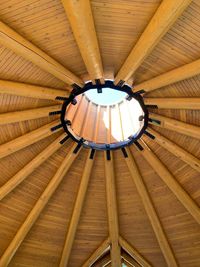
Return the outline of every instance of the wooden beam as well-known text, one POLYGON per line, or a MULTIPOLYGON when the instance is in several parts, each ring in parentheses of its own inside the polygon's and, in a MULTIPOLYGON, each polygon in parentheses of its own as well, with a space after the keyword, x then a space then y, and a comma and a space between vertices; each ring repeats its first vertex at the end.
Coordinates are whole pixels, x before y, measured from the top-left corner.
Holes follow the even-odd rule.
POLYGON ((40 99, 56 100, 56 97, 60 97, 58 96, 64 97, 68 97, 70 93, 65 90, 54 89, 46 87, 38 86, 24 83, 14 82, 4 80, 0 80, 0 94, 4 94, 15 95, 19 96, 35 98, 40 99))
POLYGON ((145 59, 149 55, 160 40, 174 23, 176 20, 182 13, 186 7, 190 4, 192 0, 178 0, 174 1, 168 0, 163 0, 160 5, 153 17, 140 37, 136 44, 133 48, 125 62, 122 66, 117 75, 115 79, 115 83, 117 84, 121 81, 127 81, 133 74, 145 59))
POLYGON ((12 50, 17 54, 30 61, 41 68, 42 69, 50 73, 59 79, 69 84, 76 84, 80 86, 82 86, 82 80, 72 73, 59 63, 33 44, 8 26, 2 22, 0 22, 0 43, 4 46, 12 50))
POLYGON ((122 248, 134 259, 140 264, 144 267, 152 267, 152 265, 132 246, 124 239, 120 236, 119 238, 119 242, 122 248))
POLYGON ((153 122, 149 122, 152 123, 154 125, 167 129, 189 136, 195 138, 200 139, 200 127, 183 122, 160 115, 154 113, 150 113, 149 115, 150 119, 154 119, 160 121, 160 124, 153 122))
POLYGON ((55 131, 51 131, 51 128, 56 126, 60 124, 60 120, 56 120, 37 129, 18 137, 1 145, 0 146, 0 158, 2 158, 11 154, 34 143, 35 143, 40 140, 51 135, 57 131, 61 130, 59 129, 58 129, 55 131))
POLYGON ((140 90, 145 90, 145 92, 149 92, 174 83, 181 81, 185 79, 188 79, 200 73, 200 59, 193 61, 193 62, 182 66, 165 73, 146 81, 134 86, 133 90, 136 92, 140 90))
POLYGON ((71 251, 75 236, 81 213, 83 207, 84 201, 88 186, 89 180, 91 173, 93 165, 94 159, 90 159, 91 151, 89 151, 88 154, 87 160, 85 164, 84 171, 81 180, 80 184, 79 189, 75 203, 71 219, 66 238, 64 246, 62 253, 61 260, 59 266, 62 267, 68 266, 69 256, 70 258, 71 251))
POLYGON ((109 249, 110 245, 110 238, 107 238, 106 240, 101 243, 101 244, 92 254, 84 263, 82 266, 83 267, 89 267, 109 249))
POLYGON ((145 185, 138 168, 135 162, 129 149, 130 148, 126 148, 126 149, 128 156, 125 160, 127 164, 129 170, 134 183, 135 183, 137 190, 142 200, 145 209, 155 234, 161 250, 166 261, 168 266, 173 267, 177 267, 178 265, 175 258, 174 254, 170 246, 158 216, 150 196, 147 190, 145 185))
POLYGON ((177 157, 185 162, 189 165, 194 169, 200 173, 200 160, 193 155, 188 152, 184 149, 179 146, 167 138, 163 136, 159 133, 151 128, 148 128, 148 132, 155 136, 155 141, 164 148, 168 150, 168 151, 172 153, 177 157))
POLYGON ((200 110, 200 98, 144 98, 144 101, 145 105, 155 105, 160 109, 183 109, 196 110, 200 110))
POLYGON ((52 179, 49 183, 44 191, 39 198, 31 211, 28 215, 26 219, 17 232, 15 236, 5 251, 0 259, 0 267, 4 267, 8 265, 26 236, 38 218, 40 214, 46 205, 57 188, 63 179, 65 175, 76 158, 78 154, 79 153, 72 153, 75 148, 77 144, 74 144, 71 150, 67 155, 60 166, 52 179))
POLYGON ((104 267, 111 263, 110 253, 108 250, 108 254, 103 255, 103 256, 96 261, 92 266, 93 267, 104 267))
POLYGON ((183 205, 198 223, 200 224, 200 209, 193 199, 190 196, 182 187, 172 174, 171 174, 167 168, 144 142, 142 142, 142 145, 144 149, 141 151, 141 153, 147 161, 163 181, 174 194, 177 198, 183 205))
POLYGON ((107 155, 105 151, 104 154, 105 169, 106 185, 107 205, 108 216, 109 232, 109 233, 111 241, 111 252, 110 250, 111 256, 111 261, 112 267, 120 267, 121 265, 120 249, 119 242, 119 229, 118 220, 117 203, 116 194, 115 183, 114 170, 113 155, 111 151, 110 152, 110 159, 107 159, 107 155))
POLYGON ((104 75, 103 74, 103 70, 100 53, 98 43, 97 37, 94 24, 90 0, 81 0, 77 1, 73 0, 62 0, 62 2, 69 20, 71 27, 82 57, 85 64, 88 72, 90 76, 91 80, 95 81, 95 79, 102 79, 104 75))
POLYGON ((46 148, 34 158, 26 165, 11 178, 3 185, 0 188, 0 201, 14 189, 23 181, 36 169, 54 153, 63 145, 59 142, 66 136, 66 133, 64 133, 60 136, 46 148))
POLYGON ((51 106, 45 107, 40 108, 17 111, 5 113, 1 113, 0 116, 0 125, 12 123, 28 120, 40 118, 44 117, 48 117, 50 112, 59 111, 60 111, 62 106, 60 105, 55 105, 51 106))

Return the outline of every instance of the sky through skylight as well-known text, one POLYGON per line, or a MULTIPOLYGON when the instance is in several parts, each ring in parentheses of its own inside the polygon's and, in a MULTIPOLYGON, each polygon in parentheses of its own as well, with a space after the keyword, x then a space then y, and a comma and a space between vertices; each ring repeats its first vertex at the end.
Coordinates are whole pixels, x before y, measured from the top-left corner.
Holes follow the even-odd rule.
POLYGON ((85 94, 93 103, 101 105, 112 105, 120 102, 128 95, 124 92, 119 91, 109 88, 103 88, 102 91, 102 93, 98 93, 97 90, 93 89, 92 90, 88 90, 85 94))

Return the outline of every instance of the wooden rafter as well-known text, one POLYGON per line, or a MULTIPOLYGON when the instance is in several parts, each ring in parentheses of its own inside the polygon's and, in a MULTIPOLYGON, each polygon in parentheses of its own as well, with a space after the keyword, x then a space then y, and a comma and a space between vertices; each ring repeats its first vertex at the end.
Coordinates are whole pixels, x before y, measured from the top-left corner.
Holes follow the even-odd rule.
POLYGON ((144 101, 146 105, 155 105, 160 109, 185 109, 196 110, 200 110, 200 98, 144 98, 144 101))
POLYGON ((122 248, 134 259, 140 264, 145 267, 152 267, 152 266, 138 251, 132 246, 123 238, 120 235, 119 240, 119 242, 122 248))
POLYGON ((170 172, 167 168, 159 159, 153 152, 145 143, 146 142, 142 142, 142 145, 144 149, 141 151, 141 153, 147 161, 152 167, 155 171, 168 187, 174 194, 177 198, 183 205, 198 223, 200 224, 200 209, 193 199, 190 196, 182 187, 175 178, 170 172))
POLYGON ((108 250, 108 253, 107 253, 100 258, 94 263, 92 267, 106 267, 107 265, 111 263, 110 253, 108 250))
POLYGON ((154 113, 150 113, 150 118, 155 120, 160 121, 160 124, 156 122, 149 122, 152 123, 154 125, 167 129, 172 130, 179 133, 195 138, 200 139, 200 127, 193 125, 180 121, 173 119, 160 115, 154 113))
POLYGON ((72 0, 62 0, 62 2, 69 20, 74 35, 80 51, 82 57, 85 64, 91 80, 95 81, 95 79, 102 79, 104 75, 103 74, 103 70, 100 53, 93 18, 90 2, 89 0, 82 0, 78 1, 72 0))
POLYGON ((66 238, 62 254, 61 260, 59 266, 62 267, 68 266, 69 256, 70 258, 71 251, 75 236, 81 213, 83 207, 84 201, 88 186, 89 180, 91 173, 94 160, 90 158, 91 152, 92 151, 89 151, 83 174, 81 180, 78 193, 76 199, 71 219, 66 238))
POLYGON ((125 62, 122 66, 117 75, 115 79, 115 83, 117 84, 121 81, 127 82, 128 80, 133 74, 141 64, 148 55, 149 55, 160 40, 169 29, 184 10, 191 2, 193 0, 178 0, 174 1, 168 0, 163 0, 160 5, 155 14, 149 23, 141 36, 136 44, 133 48, 125 62))
POLYGON ((110 244, 110 238, 108 238, 101 243, 101 244, 91 255, 84 263, 82 266, 83 267, 89 267, 99 258, 107 251, 109 250, 110 244))
POLYGON ((69 84, 76 84, 80 86, 82 86, 82 80, 72 73, 59 63, 33 44, 8 26, 2 22, 0 22, 0 43, 4 46, 12 50, 17 54, 30 61, 41 68, 42 69, 50 73, 59 79, 69 84))
POLYGON ((60 111, 61 109, 61 105, 52 105, 54 106, 43 107, 41 108, 31 109, 19 111, 5 113, 1 113, 0 116, 0 125, 5 124, 13 123, 28 120, 35 119, 44 117, 48 117, 50 112, 60 111))
POLYGON ((0 146, 0 158, 2 158, 11 154, 34 143, 46 137, 47 137, 60 130, 60 128, 55 131, 51 131, 51 127, 52 128, 58 125, 59 125, 60 121, 58 120, 56 120, 37 129, 18 137, 1 145, 0 146))
POLYGON ((58 169, 56 173, 52 179, 49 183, 44 191, 39 198, 31 211, 19 229, 0 259, 0 267, 3 267, 8 266, 9 263, 26 236, 27 234, 38 218, 40 214, 61 182, 63 178, 69 169, 71 165, 74 161, 78 154, 79 153, 73 153, 74 150, 76 146, 76 144, 74 144, 71 150, 67 155, 58 169))
POLYGON ((64 97, 68 97, 70 93, 65 90, 54 89, 46 87, 38 86, 24 83, 14 82, 4 80, 0 80, 0 93, 3 94, 7 94, 34 98, 41 99, 56 100, 56 97, 60 97, 58 96, 64 97))
POLYGON ((134 86, 134 92, 136 92, 140 90, 145 90, 145 92, 149 92, 174 83, 181 81, 185 79, 188 79, 200 73, 200 59, 193 61, 193 62, 182 66, 165 73, 160 75, 156 77, 146 81, 134 86))
POLYGON ((110 152, 110 159, 107 159, 107 156, 105 151, 104 154, 105 168, 106 186, 107 204, 108 216, 109 232, 111 243, 111 252, 110 250, 111 256, 111 263, 112 267, 120 267, 121 265, 120 249, 119 242, 119 227, 118 222, 117 205, 116 194, 115 183, 114 170, 113 155, 111 151, 110 152))
POLYGON ((20 170, 11 178, 3 185, 0 188, 0 200, 1 200, 14 189, 23 181, 36 169, 63 145, 59 142, 67 135, 64 133, 60 136, 46 148, 34 158, 20 170))
POLYGON ((155 141, 164 148, 175 155, 175 156, 179 158, 185 162, 200 173, 200 160, 190 153, 173 142, 171 141, 167 138, 163 136, 159 133, 151 128, 148 128, 148 132, 155 136, 155 141))
POLYGON ((168 266, 173 267, 177 267, 178 265, 171 247, 170 246, 161 223, 157 214, 150 196, 147 190, 143 180, 136 164, 129 149, 129 148, 126 149, 128 156, 125 160, 127 164, 129 170, 134 183, 135 183, 137 190, 142 200, 145 209, 155 234, 160 247, 168 266))

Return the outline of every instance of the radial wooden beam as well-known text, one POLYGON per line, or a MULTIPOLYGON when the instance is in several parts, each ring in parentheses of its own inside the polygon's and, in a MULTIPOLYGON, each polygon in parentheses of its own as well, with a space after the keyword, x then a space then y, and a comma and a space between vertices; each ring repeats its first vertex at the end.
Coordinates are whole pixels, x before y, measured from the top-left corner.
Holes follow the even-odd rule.
POLYGON ((41 99, 56 100, 57 97, 68 97, 70 93, 65 90, 54 89, 50 88, 33 85, 24 83, 14 82, 4 80, 0 80, 0 94, 7 94, 34 98, 41 99))
POLYGON ((156 121, 153 120, 151 123, 157 126, 167 129, 172 130, 179 133, 195 138, 200 139, 200 127, 183 122, 160 115, 154 113, 150 113, 150 119, 155 119, 156 121), (161 123, 157 123, 158 120, 161 123))
POLYGON ((178 0, 174 1, 170 0, 163 0, 160 5, 155 14, 149 23, 136 44, 133 48, 131 52, 119 71, 115 79, 115 83, 117 84, 121 81, 127 81, 133 74, 141 64, 148 55, 149 55, 160 40, 169 29, 184 10, 191 2, 193 0, 178 0))
POLYGON ((121 265, 120 249, 119 242, 119 227, 118 222, 117 203, 116 196, 115 181, 114 172, 113 155, 111 151, 110 152, 110 159, 107 159, 107 155, 105 151, 104 153, 105 171, 106 182, 106 186, 107 204, 108 215, 109 233, 111 241, 111 252, 110 250, 111 256, 111 261, 112 267, 120 267, 121 265))
POLYGON ((135 183, 137 190, 142 200, 145 209, 155 234, 160 247, 168 266, 173 267, 177 267, 178 265, 175 258, 174 254, 165 234, 164 230, 157 214, 150 196, 147 190, 143 180, 136 164, 129 149, 129 148, 126 149, 128 156, 125 160, 127 164, 129 170, 134 183, 135 183))
POLYGON ((102 242, 100 246, 96 249, 82 266, 83 267, 89 267, 99 258, 108 250, 109 250, 110 244, 110 238, 107 238, 106 240, 102 242))
POLYGON ((60 111, 61 109, 61 105, 52 105, 54 106, 43 107, 41 108, 31 109, 19 111, 5 113, 1 113, 0 116, 0 125, 12 123, 28 120, 40 118, 44 117, 48 117, 50 112, 60 111))
POLYGON ((200 74, 200 59, 193 61, 193 62, 182 66, 165 73, 160 75, 156 77, 146 81, 134 86, 134 92, 140 91, 141 90, 145 90, 145 92, 149 92, 168 85, 171 84, 178 82, 182 80, 190 78, 196 75, 200 74))
POLYGON ((11 154, 34 143, 46 137, 47 137, 60 130, 60 128, 54 131, 51 130, 52 128, 57 126, 61 122, 58 120, 56 120, 37 129, 18 137, 1 145, 0 146, 0 158, 2 158, 11 154))
POLYGON ((11 178, 3 185, 0 188, 0 200, 1 200, 14 189, 23 181, 36 169, 63 145, 59 142, 66 136, 66 133, 64 133, 60 136, 46 148, 34 158, 26 165, 11 178))
POLYGON ((155 105, 160 109, 185 109, 196 110, 200 110, 200 98, 144 98, 144 101, 146 105, 155 105))
POLYGON ((29 214, 26 219, 17 232, 15 236, 5 251, 0 259, 0 267, 3 267, 8 266, 14 255, 26 236, 33 225, 38 218, 40 214, 59 185, 67 172, 74 161, 78 154, 79 153, 73 153, 74 150, 76 146, 76 144, 74 144, 71 150, 63 161, 61 165, 58 169, 56 173, 45 189, 29 214))
POLYGON ((144 267, 152 267, 152 265, 132 246, 124 239, 120 236, 119 238, 119 242, 122 248, 134 259, 140 264, 144 267))
POLYGON ((102 79, 104 75, 103 74, 103 70, 100 53, 93 18, 92 11, 90 3, 90 0, 78 0, 80 1, 72 0, 62 0, 62 2, 69 20, 74 35, 84 62, 91 79, 92 80, 98 79, 102 79))
POLYGON ((175 178, 169 171, 166 167, 152 151, 143 141, 142 143, 143 149, 141 152, 144 157, 151 166, 168 187, 174 194, 177 198, 183 205, 198 223, 200 224, 200 209, 193 199, 190 196, 181 186, 175 178))
POLYGON ((81 213, 83 207, 84 201, 88 186, 89 180, 91 173, 94 160, 94 159, 91 158, 91 151, 89 151, 88 154, 87 160, 85 164, 84 171, 81 180, 80 184, 79 189, 75 203, 71 219, 66 238, 64 246, 62 253, 61 260, 59 266, 62 267, 68 266, 69 256, 70 258, 71 251, 75 236, 81 213))
POLYGON ((168 150, 168 151, 172 153, 177 157, 182 160, 189 165, 194 169, 200 172, 200 160, 188 152, 184 149, 179 146, 165 137, 163 136, 159 133, 151 128, 148 128, 148 132, 155 136, 155 141, 164 148, 168 150))
POLYGON ((0 22, 0 43, 4 46, 12 50, 17 54, 30 61, 44 70, 50 73, 59 79, 69 84, 76 84, 80 86, 83 84, 81 79, 80 79, 75 75, 59 63, 33 44, 8 26, 2 22, 0 22))

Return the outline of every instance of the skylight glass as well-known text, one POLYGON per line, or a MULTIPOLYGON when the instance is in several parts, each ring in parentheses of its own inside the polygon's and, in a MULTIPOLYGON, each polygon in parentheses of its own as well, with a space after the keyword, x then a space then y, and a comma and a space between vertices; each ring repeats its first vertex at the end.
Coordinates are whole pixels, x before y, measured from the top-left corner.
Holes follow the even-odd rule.
POLYGON ((103 88, 102 91, 102 93, 98 93, 97 90, 94 89, 86 91, 85 94, 89 100, 90 100, 94 103, 100 105, 112 105, 118 103, 119 103, 123 100, 124 100, 127 95, 125 92, 118 91, 110 88, 103 88))

